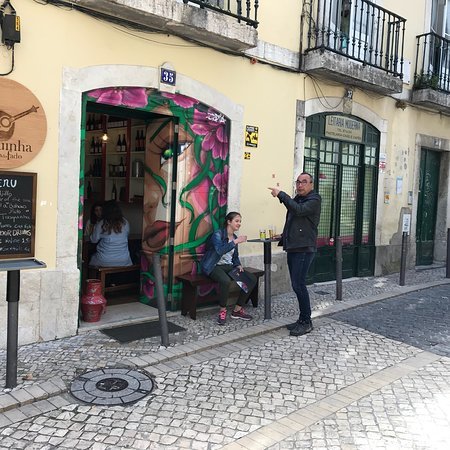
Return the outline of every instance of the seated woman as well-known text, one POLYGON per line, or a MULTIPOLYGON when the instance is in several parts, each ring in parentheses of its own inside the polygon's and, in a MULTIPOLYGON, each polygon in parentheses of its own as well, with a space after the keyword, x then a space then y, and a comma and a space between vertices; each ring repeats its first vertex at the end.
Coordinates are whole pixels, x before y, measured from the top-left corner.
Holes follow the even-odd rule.
MULTIPOLYGON (((224 325, 226 321, 227 310, 226 306, 227 302, 230 284, 232 280, 229 273, 235 268, 244 273, 239 257, 238 250, 238 244, 247 240, 246 236, 238 236, 235 234, 239 229, 241 225, 241 215, 237 212, 229 212, 225 219, 225 228, 215 231, 212 235, 208 242, 206 252, 202 259, 200 264, 203 272, 219 284, 219 300, 220 310, 217 322, 220 325, 224 325)), ((247 301, 251 293, 257 282, 256 277, 251 273, 245 272, 248 283, 246 287, 247 292, 241 289, 237 302, 230 316, 235 319, 250 320, 253 317, 246 313, 243 307, 247 301)))
POLYGON ((92 233, 94 229, 95 224, 101 220, 102 218, 103 213, 102 208, 103 202, 95 202, 92 206, 90 211, 90 215, 86 223, 85 227, 84 236, 88 238, 89 238, 92 233))
POLYGON ((88 265, 95 267, 109 267, 128 266, 132 265, 128 245, 128 238, 130 227, 128 222, 124 217, 118 204, 114 199, 103 203, 103 219, 97 222, 90 237, 91 243, 97 243, 96 251, 92 256, 88 265))

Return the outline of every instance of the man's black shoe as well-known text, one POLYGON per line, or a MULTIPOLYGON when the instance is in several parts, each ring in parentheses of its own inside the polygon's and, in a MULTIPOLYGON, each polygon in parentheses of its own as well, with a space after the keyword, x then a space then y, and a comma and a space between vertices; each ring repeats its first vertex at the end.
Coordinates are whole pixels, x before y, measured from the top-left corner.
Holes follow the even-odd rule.
POLYGON ((292 330, 296 328, 299 323, 299 321, 296 321, 296 322, 286 325, 287 330, 291 331, 292 330))
POLYGON ((300 336, 308 333, 312 331, 313 329, 312 322, 300 322, 295 328, 290 331, 290 335, 293 336, 300 336))

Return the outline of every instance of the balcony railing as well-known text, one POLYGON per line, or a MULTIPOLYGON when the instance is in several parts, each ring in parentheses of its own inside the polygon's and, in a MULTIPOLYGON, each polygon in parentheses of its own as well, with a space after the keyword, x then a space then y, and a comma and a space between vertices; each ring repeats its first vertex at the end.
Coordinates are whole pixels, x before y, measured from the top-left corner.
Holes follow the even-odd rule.
POLYGON ((429 33, 417 36, 416 72, 414 76, 414 89, 424 89, 429 88, 446 92, 450 92, 450 40, 444 38, 434 33, 429 33))
POLYGON ((406 20, 395 14, 366 0, 312 0, 305 6, 306 10, 303 16, 306 23, 306 46, 305 53, 316 49, 325 50, 340 54, 364 64, 378 68, 395 76, 402 78, 405 25, 406 20))
POLYGON ((202 8, 210 9, 223 14, 236 18, 240 22, 244 22, 256 29, 258 25, 257 17, 257 13, 259 5, 259 1, 257 0, 250 1, 236 0, 183 0, 183 3, 188 4, 195 4, 202 8))

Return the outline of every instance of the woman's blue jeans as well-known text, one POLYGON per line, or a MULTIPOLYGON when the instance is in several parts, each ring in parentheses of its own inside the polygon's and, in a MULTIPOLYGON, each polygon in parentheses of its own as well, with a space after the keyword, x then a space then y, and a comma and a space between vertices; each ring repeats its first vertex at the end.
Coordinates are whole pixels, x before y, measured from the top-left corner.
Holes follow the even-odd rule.
POLYGON ((316 254, 312 252, 287 252, 287 259, 292 287, 297 297, 300 311, 299 320, 309 322, 311 319, 311 312, 310 299, 306 284, 306 279, 309 268, 316 254))

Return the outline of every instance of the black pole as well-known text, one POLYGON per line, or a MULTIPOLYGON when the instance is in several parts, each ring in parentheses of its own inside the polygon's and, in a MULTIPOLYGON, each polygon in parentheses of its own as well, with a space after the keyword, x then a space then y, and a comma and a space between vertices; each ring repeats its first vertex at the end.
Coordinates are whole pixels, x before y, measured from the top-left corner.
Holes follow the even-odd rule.
POLYGON ((405 284, 406 262, 407 250, 407 238, 408 234, 407 232, 403 232, 402 237, 401 255, 400 274, 400 280, 399 282, 400 286, 404 286, 405 284))
POLYGON ((446 278, 450 278, 450 228, 448 228, 447 233, 447 248, 446 267, 446 278))
POLYGON ((172 295, 173 295, 174 262, 174 248, 176 225, 175 221, 176 219, 177 191, 178 154, 179 150, 179 121, 178 117, 174 117, 171 119, 173 126, 173 140, 172 147, 173 151, 172 164, 172 172, 170 204, 170 213, 169 236, 168 270, 168 284, 167 282, 168 303, 172 311, 174 307, 172 295))
POLYGON ((155 277, 157 300, 158 307, 159 321, 161 329, 161 344, 166 347, 170 346, 169 345, 168 327, 165 302, 163 288, 163 283, 161 267, 160 260, 160 255, 157 253, 153 253, 153 269, 155 277))
POLYGON ((13 388, 17 386, 17 370, 18 348, 18 313, 20 284, 20 271, 16 270, 12 270, 7 272, 7 294, 8 310, 7 333, 7 353, 6 376, 6 388, 13 388))
POLYGON ((264 288, 265 301, 264 304, 265 308, 264 315, 264 319, 268 320, 272 318, 271 315, 271 240, 264 240, 263 247, 264 245, 264 281, 265 279, 264 288))
POLYGON ((343 275, 342 270, 342 239, 339 235, 336 238, 336 300, 341 302, 342 298, 342 279, 343 275))

